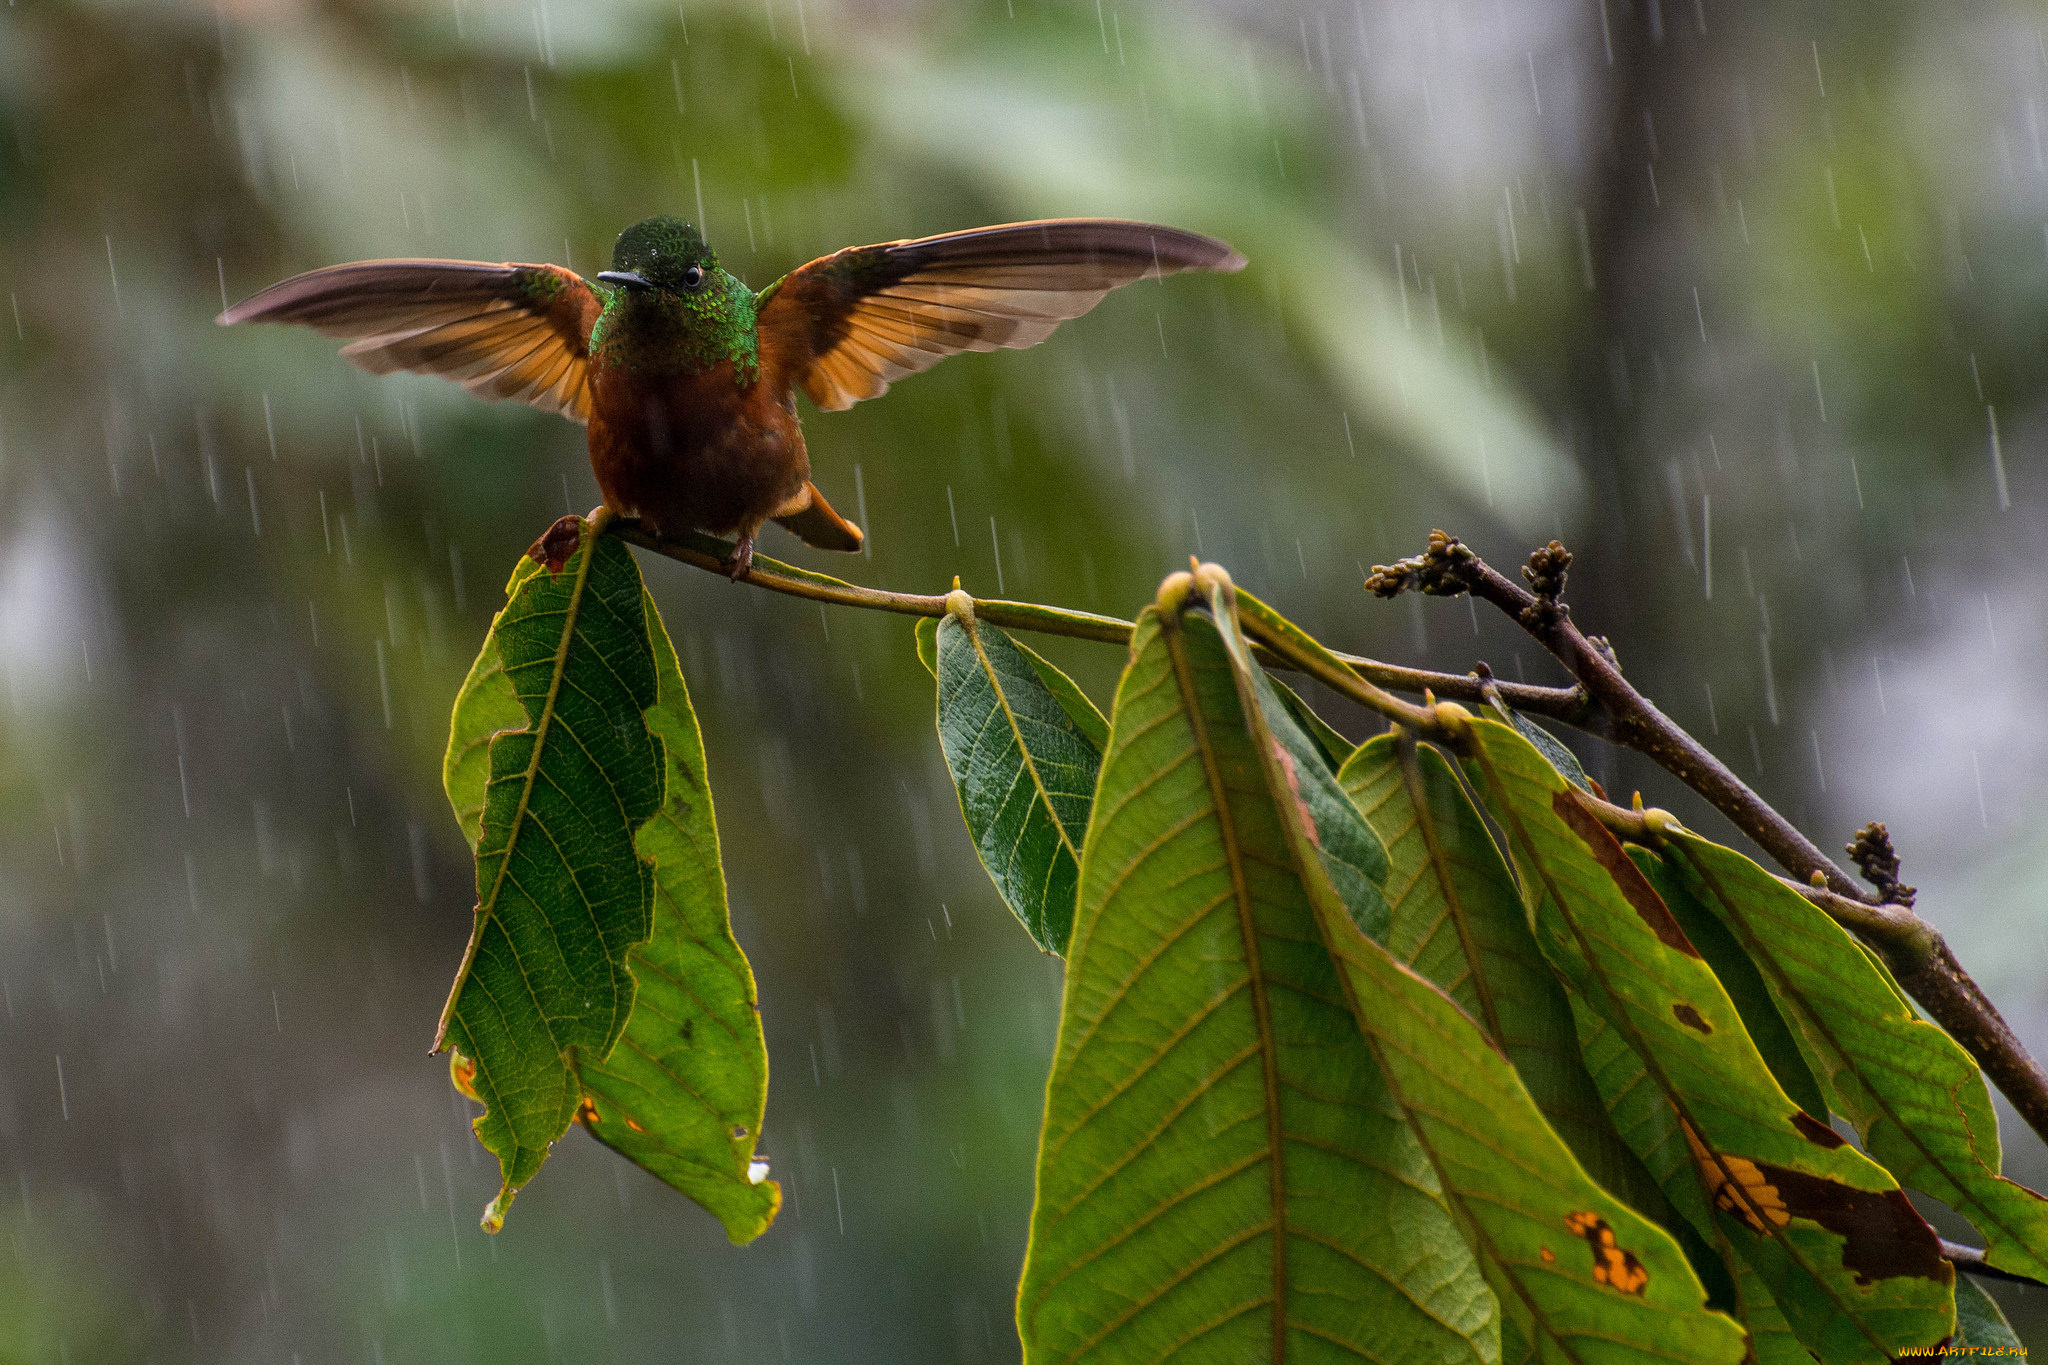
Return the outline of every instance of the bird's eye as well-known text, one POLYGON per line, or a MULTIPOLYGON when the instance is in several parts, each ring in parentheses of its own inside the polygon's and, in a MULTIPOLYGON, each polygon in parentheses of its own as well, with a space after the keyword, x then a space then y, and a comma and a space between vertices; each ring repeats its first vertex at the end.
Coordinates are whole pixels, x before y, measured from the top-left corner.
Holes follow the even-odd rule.
POLYGON ((701 287, 704 281, 705 273, 699 265, 690 265, 682 275, 682 282, 685 288, 693 291, 701 287))

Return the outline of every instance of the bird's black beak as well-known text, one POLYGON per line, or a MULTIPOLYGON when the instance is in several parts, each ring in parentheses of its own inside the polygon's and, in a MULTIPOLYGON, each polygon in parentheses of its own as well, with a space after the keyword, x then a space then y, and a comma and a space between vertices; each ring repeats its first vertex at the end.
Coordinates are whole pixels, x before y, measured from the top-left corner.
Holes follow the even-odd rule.
POLYGON ((652 288, 652 283, 638 273, 627 271, 604 271, 598 273, 596 277, 601 282, 638 291, 652 288))

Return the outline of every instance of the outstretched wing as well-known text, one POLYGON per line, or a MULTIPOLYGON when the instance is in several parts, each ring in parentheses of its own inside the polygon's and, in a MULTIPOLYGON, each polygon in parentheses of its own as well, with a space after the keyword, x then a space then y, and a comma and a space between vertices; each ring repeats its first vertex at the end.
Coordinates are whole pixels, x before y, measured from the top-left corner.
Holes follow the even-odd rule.
POLYGON ((351 339, 341 354, 374 374, 405 370, 448 377, 486 400, 512 399, 588 424, 590 404, 587 382, 588 339, 603 302, 589 284, 571 271, 553 265, 503 264, 442 260, 378 260, 341 265, 305 273, 266 288, 218 316, 217 323, 282 322, 307 326, 327 336, 351 339))
POLYGON ((1168 227, 1121 220, 1071 219, 1036 221, 846 249, 804 265, 763 291, 758 316, 761 359, 768 378, 782 385, 800 385, 822 409, 837 410, 883 393, 896 378, 922 371, 958 352, 1029 347, 1044 339, 1060 321, 1083 315, 1116 286, 1191 269, 1236 271, 1245 258, 1222 241, 1168 227))

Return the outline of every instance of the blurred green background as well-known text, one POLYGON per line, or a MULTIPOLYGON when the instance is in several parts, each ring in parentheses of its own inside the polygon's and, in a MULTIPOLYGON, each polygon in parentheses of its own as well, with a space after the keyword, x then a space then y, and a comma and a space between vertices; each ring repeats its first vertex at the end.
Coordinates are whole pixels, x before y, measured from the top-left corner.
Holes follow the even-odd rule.
MULTIPOLYGON (((383 254, 556 261, 595 271, 619 228, 654 211, 690 216, 753 285, 838 246, 1051 214, 1142 216, 1228 237, 1252 259, 1242 275, 1136 285, 1033 352, 964 357, 807 429, 820 487, 872 534, 867 558, 826 556, 771 531, 763 551, 886 588, 1024 597, 1131 615, 1190 552, 1213 559, 1335 646, 1441 668, 1554 679, 1526 639, 1458 602, 1372 601, 1361 575, 1447 526, 1505 566, 1554 533, 1578 550, 1571 601, 1641 684, 1826 846, 1887 818, 1929 913, 2037 1050, 2048 1045, 2048 632, 2048 347, 2048 16, 2039 5, 1592 0, 1087 0, 623 2, 11 0, 0 29, 0 996, 0 1362, 613 1360, 1006 1361, 1018 1355, 1010 1318, 1060 976, 1001 907, 961 828, 906 620, 828 611, 646 559, 704 722, 739 935, 757 970, 774 1074, 763 1146, 786 1193, 780 1223, 743 1250, 689 1203, 572 1133, 493 1240, 475 1222, 497 1181, 429 1044, 474 902, 464 846, 437 784, 448 707, 519 552, 554 516, 598 502, 577 428, 419 379, 370 380, 312 335, 210 325, 223 304, 298 269, 383 254)), ((1594 774, 1728 838, 1728 827, 1653 768, 1580 743, 1594 774)), ((1119 652, 1055 641, 1048 648, 1106 703, 1119 652)), ((2023 1335, 2048 1342, 2048 1291, 2001 1294, 2023 1335)), ((2008 1170, 2048 1183, 2043 1145, 2008 1120, 2008 1170)), ((1351 735, 1372 725, 1321 696, 1351 735)))

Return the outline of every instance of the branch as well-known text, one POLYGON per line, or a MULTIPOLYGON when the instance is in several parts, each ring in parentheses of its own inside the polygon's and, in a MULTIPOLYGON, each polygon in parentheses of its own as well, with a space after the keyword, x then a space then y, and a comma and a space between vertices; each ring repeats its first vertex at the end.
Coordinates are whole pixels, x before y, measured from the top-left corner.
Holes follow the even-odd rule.
MULTIPOLYGON (((1430 711, 1389 695, 1392 691, 1484 704, 1496 697, 1518 711, 1582 728, 1644 752, 1711 802, 1783 866, 1807 879, 1790 883, 1879 953, 1902 987, 1966 1048, 2034 1130, 2048 1138, 2048 1078, 1933 928, 1909 909, 1864 892, 1810 841, 1623 678, 1609 648, 1581 633, 1558 598, 1569 556, 1559 545, 1537 552, 1530 575, 1536 592, 1513 583, 1453 538, 1436 533, 1428 555, 1378 569, 1367 586, 1385 597, 1413 587, 1439 596, 1471 592, 1512 615, 1575 673, 1578 687, 1550 688, 1504 683, 1483 672, 1459 675, 1407 668, 1326 650, 1248 593, 1238 593, 1245 621, 1263 661, 1305 674, 1392 721, 1427 734, 1437 728, 1430 711)), ((859 586, 757 555, 740 582, 809 600, 917 617, 947 615, 945 595, 907 594, 859 586)), ((1127 645, 1135 627, 1119 618, 1000 599, 974 599, 975 616, 1003 628, 1127 645)), ((723 577, 730 546, 709 536, 661 537, 634 520, 613 520, 608 529, 626 542, 723 577)))
POLYGON ((1605 737, 1644 753, 1710 802, 1779 863, 1802 880, 1820 873, 1835 892, 1859 900, 1864 893, 1849 876, 1715 757, 1624 679, 1610 647, 1585 637, 1558 598, 1571 555, 1555 542, 1532 556, 1529 574, 1537 592, 1513 582, 1456 539, 1437 531, 1424 556, 1376 568, 1366 587, 1384 598, 1412 588, 1430 595, 1453 596, 1468 593, 1501 609, 1566 666, 1606 716, 1605 737))
MULTIPOLYGON (((1470 592, 1510 614, 1573 671, 1578 687, 1548 688, 1500 682, 1484 670, 1462 676, 1407 668, 1329 651, 1246 591, 1237 593, 1242 619, 1263 661, 1305 674, 1393 722, 1428 735, 1440 729, 1430 708, 1402 701, 1392 691, 1484 704, 1499 699, 1515 709, 1602 735, 1647 754, 1722 811, 1782 865, 1807 877, 1787 883, 1878 952, 1898 982, 1969 1052, 2035 1131, 2048 1138, 2048 1079, 1936 931, 1910 909, 1910 887, 1899 904, 1895 859, 1879 828, 1858 832, 1859 863, 1882 871, 1881 895, 1869 895, 1708 751, 1625 681, 1606 641, 1589 639, 1572 622, 1559 597, 1570 555, 1554 542, 1531 558, 1531 590, 1513 583, 1453 538, 1438 532, 1427 555, 1376 569, 1367 587, 1385 597, 1413 587, 1438 596, 1470 592)), ((916 617, 941 617, 949 613, 946 596, 900 593, 860 586, 757 555, 740 582, 809 600, 916 617)), ((1010 629, 1127 645, 1135 626, 1120 618, 999 599, 974 599, 976 618, 1010 629)), ((660 537, 634 520, 612 520, 607 528, 626 542, 724 577, 731 547, 709 536, 660 537)), ((1983 1265, 1982 1253, 1955 1246, 1950 1256, 1964 1272, 1998 1278, 2018 1278, 1983 1265)), ((1629 837, 1641 837, 1642 814, 1602 802, 1603 813, 1629 837)))
MULTIPOLYGON (((1458 675, 1401 667, 1358 656, 1321 652, 1339 668, 1302 667, 1262 641, 1261 660, 1306 672, 1378 711, 1384 709, 1357 691, 1358 679, 1376 690, 1434 694, 1437 698, 1484 703, 1487 687, 1498 689, 1503 700, 1518 710, 1574 726, 1586 724, 1593 708, 1587 694, 1578 687, 1554 688, 1502 683, 1479 674, 1458 675)), ((856 585, 792 566, 758 554, 738 581, 784 594, 822 602, 915 617, 944 617, 948 612, 946 596, 900 593, 856 585)), ((975 598, 975 617, 1003 628, 1127 645, 1135 626, 1119 618, 1007 600, 975 598)), ((709 536, 661 537, 633 519, 613 519, 606 528, 625 542, 724 577, 730 545, 709 536)))
POLYGON ((1969 1052, 2032 1128, 2048 1140, 2048 1077, 1974 980, 1965 973, 1939 933, 1910 909, 1912 889, 1897 884, 1897 860, 1881 827, 1868 825, 1851 847, 1881 886, 1876 894, 1864 889, 1714 756, 1624 679, 1611 647, 1582 633, 1560 599, 1571 556, 1557 541, 1533 553, 1524 574, 1528 587, 1512 582, 1452 536, 1437 531, 1424 555, 1375 568, 1367 589, 1389 598, 1411 589, 1442 597, 1470 593, 1507 613, 1569 669, 1605 718, 1605 736, 1645 754, 1715 806, 1793 876, 1787 882, 1878 953, 1900 985, 1969 1052))
POLYGON ((2015 1272, 1992 1266, 1986 1261, 1984 1250, 1940 1239, 1941 1254, 1951 1261, 1957 1271, 1978 1277, 2034 1287, 2042 1287, 2042 1282, 2015 1272))

